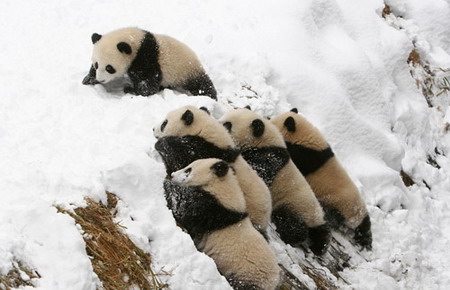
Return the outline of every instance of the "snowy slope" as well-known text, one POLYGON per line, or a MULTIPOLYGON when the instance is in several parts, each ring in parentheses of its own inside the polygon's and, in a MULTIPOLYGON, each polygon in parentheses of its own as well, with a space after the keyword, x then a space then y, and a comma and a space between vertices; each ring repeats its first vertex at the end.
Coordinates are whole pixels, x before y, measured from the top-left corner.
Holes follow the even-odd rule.
MULTIPOLYGON (((217 118, 231 105, 240 107, 248 105, 267 117, 295 106, 324 132, 344 166, 361 189, 372 217, 374 241, 373 252, 366 252, 341 274, 349 284, 337 281, 345 289, 445 289, 450 283, 450 261, 448 251, 450 236, 449 192, 450 186, 449 135, 444 129, 450 118, 447 107, 429 108, 410 73, 406 60, 414 46, 431 65, 445 69, 450 67, 450 2, 445 0, 386 0, 396 17, 381 18, 385 2, 373 0, 345 0, 273 1, 150 1, 136 0, 127 5, 122 1, 20 1, 4 0, 0 12, 2 55, 0 59, 0 189, 0 276, 11 270, 13 260, 18 260, 37 270, 42 277, 33 282, 40 289, 95 289, 98 284, 78 228, 70 217, 56 211, 55 205, 71 208, 83 205, 85 196, 105 201, 105 190, 113 192, 120 198, 118 219, 136 244, 152 255, 156 271, 167 271, 173 275, 160 277, 174 289, 228 289, 225 279, 219 275, 212 260, 196 250, 190 238, 177 227, 164 201, 162 187, 164 167, 153 148, 152 128, 168 111, 187 104, 207 106, 217 118), (104 33, 124 26, 136 26, 175 37, 189 44, 200 57, 220 93, 218 104, 207 97, 190 97, 168 90, 148 98, 107 92, 102 86, 88 87, 80 84, 90 65, 91 44, 90 36, 93 32, 104 33), (400 177, 401 168, 413 178, 415 185, 406 188, 400 177)), ((273 243, 281 262, 288 263, 286 248, 277 243, 273 243)), ((307 280, 294 264, 290 269, 301 278, 307 280)), ((449 104, 446 94, 440 96, 440 103, 449 104)))

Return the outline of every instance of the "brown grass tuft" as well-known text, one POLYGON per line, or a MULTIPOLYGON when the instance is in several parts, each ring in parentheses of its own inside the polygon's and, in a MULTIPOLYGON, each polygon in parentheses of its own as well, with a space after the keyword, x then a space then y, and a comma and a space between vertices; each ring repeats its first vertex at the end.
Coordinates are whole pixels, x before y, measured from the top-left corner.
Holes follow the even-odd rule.
POLYGON ((385 4, 385 6, 383 10, 382 11, 382 17, 385 18, 386 18, 386 16, 392 13, 392 11, 389 5, 385 4))
POLYGON ((14 261, 13 269, 10 270, 6 276, 0 276, 0 289, 8 290, 17 288, 25 286, 29 286, 34 287, 31 279, 35 279, 40 278, 40 275, 35 271, 29 268, 19 261, 20 262, 14 261))
POLYGON ((122 232, 120 224, 113 221, 113 213, 118 200, 112 193, 107 193, 108 199, 108 205, 104 205, 96 202, 90 198, 86 198, 87 203, 87 207, 75 209, 73 212, 57 207, 58 211, 70 215, 81 227, 84 232, 83 237, 86 244, 86 248, 87 254, 91 257, 91 261, 93 268, 103 285, 104 289, 129 289, 136 286, 140 289, 163 289, 168 287, 159 281, 150 266, 151 260, 149 255, 145 253, 140 249, 122 232))

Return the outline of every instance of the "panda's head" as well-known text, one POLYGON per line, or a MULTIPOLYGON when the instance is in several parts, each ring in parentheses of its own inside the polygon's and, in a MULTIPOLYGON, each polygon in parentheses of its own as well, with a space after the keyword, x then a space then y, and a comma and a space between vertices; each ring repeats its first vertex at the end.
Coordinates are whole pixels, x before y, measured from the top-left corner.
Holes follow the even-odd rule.
POLYGON ((195 136, 199 136, 221 148, 234 147, 234 144, 231 138, 227 133, 225 129, 217 120, 210 116, 208 111, 205 107, 198 108, 191 106, 184 106, 180 108, 169 112, 164 120, 153 128, 154 135, 157 139, 166 136, 185 136, 190 135, 195 136))
POLYGON ((96 72, 96 81, 100 83, 108 83, 116 78, 121 77, 126 73, 136 55, 137 51, 144 36, 144 32, 142 30, 135 28, 127 28, 114 31, 104 35, 93 33, 91 39, 94 46, 92 57, 92 65, 96 72))
POLYGON ((252 147, 276 146, 281 147, 285 147, 284 141, 277 128, 271 124, 269 120, 252 111, 247 108, 242 109, 237 109, 229 111, 219 120, 231 135, 233 140, 238 147, 242 149, 252 147))
POLYGON ((320 150, 329 147, 324 137, 317 128, 302 116, 298 114, 298 110, 294 108, 290 111, 282 114, 275 117, 271 119, 272 124, 274 124, 279 130, 284 138, 285 141, 291 143, 305 146, 309 148, 320 150))
POLYGON ((200 187, 214 196, 220 201, 223 206, 240 211, 245 211, 245 200, 234 171, 225 161, 215 158, 210 158, 206 159, 200 159, 193 162, 184 168, 171 174, 171 181, 184 186, 189 186, 200 187))

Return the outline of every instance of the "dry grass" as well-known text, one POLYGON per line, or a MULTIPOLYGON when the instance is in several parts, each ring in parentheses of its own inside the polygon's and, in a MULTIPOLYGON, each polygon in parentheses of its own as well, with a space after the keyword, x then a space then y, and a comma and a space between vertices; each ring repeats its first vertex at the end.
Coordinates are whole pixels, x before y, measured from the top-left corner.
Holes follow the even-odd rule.
POLYGON ((18 288, 22 286, 29 286, 34 287, 33 282, 32 284, 32 279, 40 278, 40 275, 35 271, 29 268, 22 263, 15 261, 12 270, 10 270, 6 276, 0 276, 0 289, 8 290, 18 288))
POLYGON ((87 207, 74 209, 74 212, 57 207, 60 212, 70 215, 81 227, 84 232, 83 237, 86 244, 86 248, 87 254, 91 257, 91 261, 93 268, 103 285, 104 289, 129 289, 133 287, 139 287, 139 289, 163 289, 168 287, 159 281, 150 266, 151 260, 149 255, 145 253, 135 245, 121 229, 121 225, 113 221, 113 214, 117 203, 117 199, 112 193, 108 193, 108 205, 104 205, 86 197, 87 207))

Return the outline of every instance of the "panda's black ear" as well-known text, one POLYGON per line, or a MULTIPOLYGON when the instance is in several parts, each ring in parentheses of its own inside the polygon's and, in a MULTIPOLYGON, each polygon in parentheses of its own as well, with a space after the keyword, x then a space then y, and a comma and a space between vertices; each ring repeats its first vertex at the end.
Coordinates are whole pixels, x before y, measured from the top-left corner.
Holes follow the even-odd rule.
POLYGON ((298 113, 298 109, 296 108, 292 108, 290 111, 297 114, 298 113))
POLYGON ((210 115, 210 113, 208 109, 206 107, 202 106, 203 107, 198 108, 204 111, 209 115, 210 115))
POLYGON ((117 46, 118 50, 122 53, 129 54, 127 55, 131 54, 132 50, 131 46, 127 43, 125 42, 121 42, 117 44, 117 46))
POLYGON ((256 137, 260 137, 264 134, 265 126, 263 121, 259 119, 252 120, 251 127, 253 131, 253 135, 256 137))
POLYGON ((252 106, 248 105, 243 108, 247 109, 251 111, 251 107, 252 106))
POLYGON ((296 124, 294 118, 290 116, 291 117, 286 118, 285 123, 284 121, 284 126, 286 127, 289 132, 295 132, 296 130, 296 124))
POLYGON ((93 33, 91 37, 92 43, 94 44, 102 38, 102 35, 95 33, 93 33))
POLYGON ((224 176, 228 173, 229 167, 229 166, 226 162, 222 161, 218 161, 220 162, 215 163, 211 168, 215 174, 219 177, 223 177, 224 176))
POLYGON ((186 110, 181 117, 181 120, 183 120, 185 124, 186 125, 188 126, 192 124, 194 120, 194 116, 192 112, 193 111, 187 110, 186 110))
POLYGON ((231 133, 232 125, 232 123, 228 121, 226 123, 225 121, 222 125, 226 128, 229 133, 231 133))

